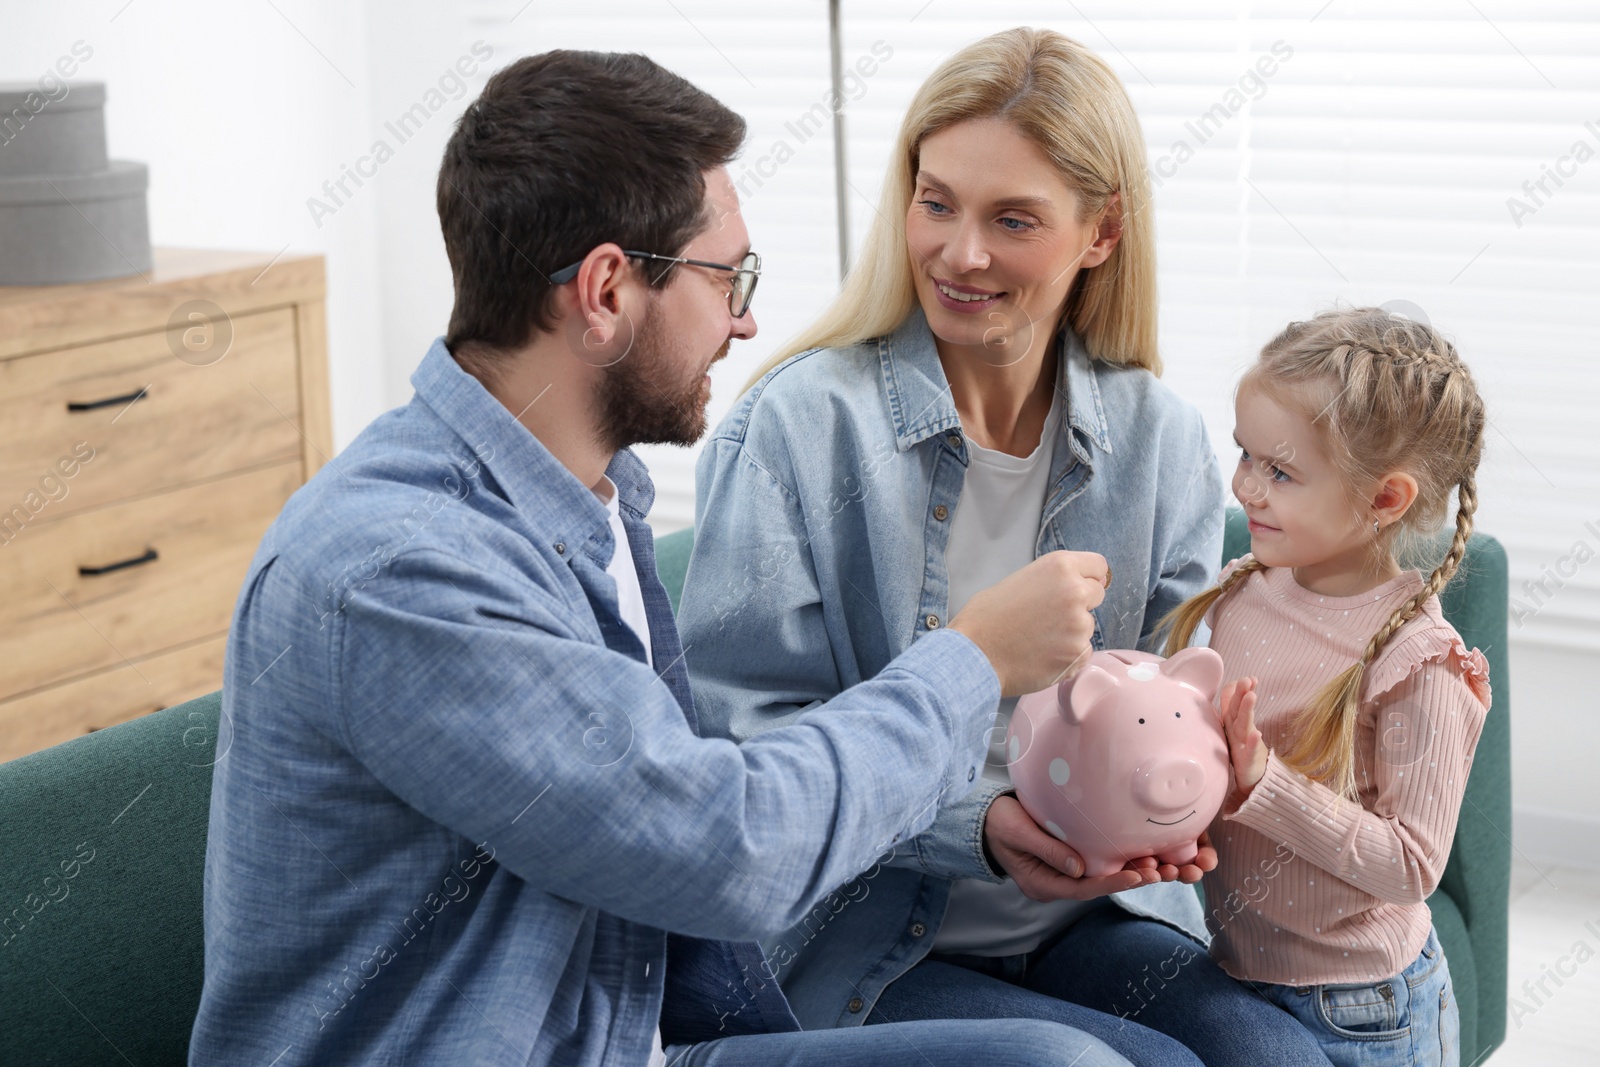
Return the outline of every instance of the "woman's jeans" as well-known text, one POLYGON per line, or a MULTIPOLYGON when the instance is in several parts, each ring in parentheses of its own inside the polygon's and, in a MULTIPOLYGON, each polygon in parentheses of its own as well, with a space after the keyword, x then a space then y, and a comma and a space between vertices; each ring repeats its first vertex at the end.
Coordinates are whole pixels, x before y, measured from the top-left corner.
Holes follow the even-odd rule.
POLYGON ((1167 925, 1133 915, 1104 901, 1057 938, 1033 952, 1007 958, 932 954, 886 988, 866 1021, 870 1024, 920 1019, 1044 1019, 1062 1023, 1099 1039, 1136 1065, 1201 1064, 1212 1067, 1330 1067, 1314 1035, 1271 1000, 1221 971, 1198 942, 1167 925))
POLYGON ((1129 1061, 1094 1038, 1056 1023, 1035 1019, 996 1018, 992 1019, 950 1019, 730 1037, 687 1046, 669 1046, 665 1051, 668 1067, 891 1067, 904 1064, 908 1067, 1129 1067, 1129 1061))
POLYGON ((1458 1067, 1460 1018, 1447 963, 1435 931, 1431 931, 1418 957, 1398 975, 1377 983, 1325 984, 1299 987, 1261 983, 1251 983, 1266 997, 1298 1019, 1337 1067, 1386 1067, 1403 1064, 1424 1067, 1458 1067))

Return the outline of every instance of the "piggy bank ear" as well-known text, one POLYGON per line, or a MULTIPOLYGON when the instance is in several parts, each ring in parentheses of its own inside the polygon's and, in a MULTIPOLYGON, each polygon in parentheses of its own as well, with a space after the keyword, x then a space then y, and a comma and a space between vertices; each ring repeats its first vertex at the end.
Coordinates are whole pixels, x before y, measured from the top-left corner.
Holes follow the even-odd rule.
POLYGON ((1204 647, 1192 647, 1180 651, 1161 664, 1160 673, 1174 680, 1195 688, 1207 701, 1214 700, 1220 687, 1223 675, 1223 663, 1221 657, 1212 649, 1204 647))
POLYGON ((1095 705, 1112 694, 1120 686, 1114 675, 1099 667, 1090 665, 1062 686, 1070 686, 1070 693, 1060 701, 1061 713, 1068 722, 1081 724, 1095 705))

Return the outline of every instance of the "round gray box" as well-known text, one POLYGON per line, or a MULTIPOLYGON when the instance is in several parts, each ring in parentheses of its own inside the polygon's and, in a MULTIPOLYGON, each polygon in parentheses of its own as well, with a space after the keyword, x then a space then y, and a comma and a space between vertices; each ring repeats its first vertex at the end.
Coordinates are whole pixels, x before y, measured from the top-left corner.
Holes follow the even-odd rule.
POLYGON ((0 178, 0 285, 35 285, 90 281, 141 273, 152 267, 146 200, 148 169, 142 162, 110 161, 107 169, 94 173, 0 178))
POLYGON ((45 88, 35 83, 0 83, 0 177, 92 173, 106 170, 108 164, 104 116, 105 88, 103 83, 70 84, 60 80, 45 88))

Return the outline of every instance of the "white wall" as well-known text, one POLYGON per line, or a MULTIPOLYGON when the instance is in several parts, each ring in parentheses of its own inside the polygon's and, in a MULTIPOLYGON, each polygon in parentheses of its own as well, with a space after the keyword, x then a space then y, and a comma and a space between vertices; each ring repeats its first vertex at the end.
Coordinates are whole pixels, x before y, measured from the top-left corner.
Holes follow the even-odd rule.
POLYGON ((1511 639, 1509 668, 1512 703, 1513 842, 1519 854, 1537 864, 1600 868, 1600 771, 1595 765, 1600 753, 1600 663, 1595 654, 1511 639))
POLYGON ((378 313, 384 343, 381 386, 386 406, 403 405, 413 393, 408 379, 433 339, 445 332, 452 301, 451 277, 436 214, 434 191, 444 146, 462 110, 480 92, 489 75, 515 58, 474 33, 464 5, 412 0, 369 4, 374 123, 379 129, 416 104, 465 56, 468 70, 486 49, 492 56, 465 80, 461 96, 446 96, 449 102, 405 143, 375 182, 380 287, 378 313))
POLYGON ((324 254, 328 263, 328 316, 336 445, 341 446, 387 405, 382 388, 376 197, 356 196, 318 229, 304 203, 367 143, 373 103, 367 9, 359 4, 325 4, 302 0, 222 4, 185 0, 121 0, 89 4, 36 4, 5 0, 0 31, 0 78, 31 81, 81 39, 94 53, 74 80, 106 82, 108 141, 111 156, 148 163, 151 177, 149 200, 151 239, 158 245, 324 254))

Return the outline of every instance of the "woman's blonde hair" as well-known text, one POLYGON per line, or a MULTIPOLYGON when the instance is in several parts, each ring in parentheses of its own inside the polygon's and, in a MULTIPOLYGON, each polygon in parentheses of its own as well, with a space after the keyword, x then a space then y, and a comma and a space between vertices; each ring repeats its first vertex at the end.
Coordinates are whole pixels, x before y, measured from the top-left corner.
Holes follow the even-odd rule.
POLYGON ((1054 31, 1016 27, 977 41, 949 58, 921 85, 900 127, 876 213, 860 255, 833 303, 817 320, 763 363, 746 388, 788 357, 817 347, 847 347, 894 331, 916 306, 912 261, 904 231, 924 138, 966 120, 998 118, 1009 122, 1050 160, 1080 201, 1080 222, 1098 217, 1120 191, 1121 239, 1104 264, 1081 270, 1068 296, 1063 319, 1081 336, 1089 355, 1104 361, 1139 366, 1159 375, 1155 249, 1146 155, 1139 121, 1118 77, 1102 59, 1082 45, 1054 31))
MULTIPOLYGON (((1392 471, 1404 471, 1417 480, 1418 496, 1402 517, 1370 541, 1376 562, 1410 555, 1448 516, 1452 489, 1457 497, 1454 536, 1445 555, 1416 594, 1394 612, 1368 642, 1360 659, 1324 686, 1298 715, 1290 745, 1278 755, 1291 767, 1352 799, 1356 796, 1354 742, 1364 674, 1391 637, 1451 580, 1465 553, 1477 504, 1475 477, 1482 453, 1485 409, 1474 380, 1452 345, 1430 326, 1377 308, 1357 308, 1325 312, 1308 321, 1293 323, 1269 343, 1240 383, 1240 390, 1257 389, 1312 422, 1351 495, 1352 506, 1366 510, 1357 493, 1392 471)), ((1248 554, 1223 583, 1186 601, 1165 618, 1168 656, 1187 646, 1208 608, 1265 565, 1248 554)))

